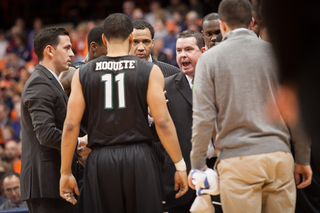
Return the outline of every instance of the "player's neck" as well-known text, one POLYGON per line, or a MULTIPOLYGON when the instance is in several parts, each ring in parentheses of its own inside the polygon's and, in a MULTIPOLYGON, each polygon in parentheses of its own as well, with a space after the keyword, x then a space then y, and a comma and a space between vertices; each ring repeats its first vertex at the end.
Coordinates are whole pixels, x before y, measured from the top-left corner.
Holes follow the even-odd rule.
POLYGON ((114 57, 128 55, 129 53, 129 45, 127 44, 111 44, 109 43, 107 47, 108 48, 108 52, 107 56, 114 57))

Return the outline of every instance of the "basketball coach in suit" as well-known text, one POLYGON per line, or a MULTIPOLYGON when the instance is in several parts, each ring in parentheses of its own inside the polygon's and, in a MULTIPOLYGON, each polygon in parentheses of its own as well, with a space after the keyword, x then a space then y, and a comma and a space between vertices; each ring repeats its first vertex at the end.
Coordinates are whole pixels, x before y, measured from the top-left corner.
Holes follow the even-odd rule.
MULTIPOLYGON (((138 20, 133 22, 133 28, 134 26, 133 35, 133 42, 130 50, 130 54, 155 64, 160 68, 164 76, 167 77, 173 75, 177 73, 181 73, 180 69, 176 67, 166 63, 157 60, 153 58, 151 54, 154 43, 154 28, 147 22, 142 20, 138 20)), ((152 147, 156 154, 161 164, 163 164, 165 155, 165 150, 161 144, 155 129, 154 123, 152 121, 154 120, 150 117, 149 121, 151 126, 151 130, 153 135, 153 140, 152 147)))
MULTIPOLYGON (((205 43, 202 35, 198 32, 190 30, 187 30, 180 33, 177 38, 176 47, 177 62, 182 72, 176 74, 169 77, 165 78, 165 90, 167 91, 166 96, 168 100, 168 108, 176 129, 182 153, 187 166, 187 172, 190 172, 190 156, 191 146, 192 124, 192 84, 195 73, 195 69, 198 59, 203 52, 205 52, 205 43)), ((166 155, 164 163, 163 174, 165 189, 167 209, 169 213, 175 213, 190 212, 189 210, 195 198, 195 191, 190 188, 186 194, 180 198, 176 199, 174 196, 176 192, 174 190, 174 179, 172 178, 175 171, 174 163, 170 159, 168 155, 166 155)))
POLYGON ((73 205, 60 197, 59 190, 60 171, 61 157, 60 153, 62 130, 65 118, 68 98, 58 80, 59 74, 63 71, 68 70, 71 60, 74 55, 71 48, 71 44, 68 32, 62 28, 52 28, 41 31, 35 38, 34 45, 35 52, 39 59, 39 63, 36 67, 34 72, 28 80, 22 93, 21 110, 22 140, 21 192, 21 199, 26 201, 30 212, 50 212, 69 213, 73 211, 73 205))
POLYGON ((167 77, 177 73, 182 72, 176 67, 171 65, 157 60, 153 58, 151 54, 154 43, 154 28, 147 22, 142 20, 138 20, 133 22, 133 28, 134 26, 133 35, 133 43, 130 50, 130 55, 133 55, 145 60, 146 60, 157 65, 161 70, 165 78, 166 77, 167 77))

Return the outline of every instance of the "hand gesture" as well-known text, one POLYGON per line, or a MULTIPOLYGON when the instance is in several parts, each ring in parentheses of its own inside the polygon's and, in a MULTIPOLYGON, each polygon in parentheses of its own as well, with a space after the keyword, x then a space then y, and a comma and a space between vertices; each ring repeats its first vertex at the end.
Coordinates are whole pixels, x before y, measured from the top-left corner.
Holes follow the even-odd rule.
POLYGON ((179 171, 177 170, 174 176, 175 186, 175 191, 179 190, 175 197, 178 198, 185 194, 188 190, 188 188, 187 175, 186 170, 182 171, 179 171), (180 191, 179 189, 180 187, 180 191))
POLYGON ((79 138, 80 142, 78 147, 77 150, 77 154, 82 157, 86 157, 85 158, 90 154, 91 150, 90 148, 86 147, 88 143, 88 139, 86 134, 85 136, 79 138))
POLYGON ((310 165, 304 165, 296 164, 295 171, 295 181, 296 179, 297 188, 300 189, 304 188, 310 185, 311 184, 312 176, 312 171, 310 165), (300 173, 302 176, 302 181, 301 183, 300 177, 300 173))
POLYGON ((63 175, 62 173, 60 180, 60 195, 61 197, 74 205, 78 202, 77 201, 74 196, 74 192, 78 195, 80 195, 76 180, 72 174, 68 175, 63 175))

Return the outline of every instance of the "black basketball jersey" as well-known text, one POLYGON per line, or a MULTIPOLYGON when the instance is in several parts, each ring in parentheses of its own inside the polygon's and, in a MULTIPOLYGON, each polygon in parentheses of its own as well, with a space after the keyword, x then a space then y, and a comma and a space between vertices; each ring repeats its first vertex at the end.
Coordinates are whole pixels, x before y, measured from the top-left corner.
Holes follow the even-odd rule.
POLYGON ((77 69, 86 63, 83 62, 81 61, 79 62, 77 62, 70 65, 72 67, 76 68, 77 69))
POLYGON ((152 68, 153 64, 133 56, 129 56, 114 57, 102 56, 85 64, 80 67, 79 75, 88 114, 88 148, 96 144, 103 145, 112 145, 130 142, 146 141, 152 139, 152 135, 148 125, 147 113, 148 114, 146 97, 150 72, 152 68))

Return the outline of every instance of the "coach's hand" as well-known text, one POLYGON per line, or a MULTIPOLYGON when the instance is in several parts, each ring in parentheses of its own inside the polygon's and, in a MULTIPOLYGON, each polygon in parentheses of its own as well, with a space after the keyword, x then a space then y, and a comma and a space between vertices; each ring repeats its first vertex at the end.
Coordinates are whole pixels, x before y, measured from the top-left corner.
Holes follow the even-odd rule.
POLYGON ((82 157, 88 157, 89 153, 90 155, 91 149, 87 147, 88 141, 88 136, 86 135, 82 137, 80 137, 78 138, 80 142, 80 143, 77 148, 77 154, 82 157))
POLYGON ((179 190, 179 191, 175 196, 175 198, 178 198, 185 194, 188 190, 188 188, 187 175, 186 170, 182 171, 179 171, 177 170, 174 177, 175 183, 175 191, 179 190), (179 189, 180 187, 180 191, 179 189))
POLYGON ((74 206, 77 202, 77 201, 74 196, 74 192, 78 195, 80 195, 76 180, 72 174, 64 175, 66 174, 61 174, 60 183, 60 196, 67 201, 73 204, 74 206))
POLYGON ((295 179, 297 186, 298 189, 301 189, 306 187, 310 185, 311 184, 312 176, 312 170, 310 166, 311 165, 304 165, 296 164, 295 171, 295 179), (302 181, 301 183, 300 177, 300 173, 302 176, 302 181))

